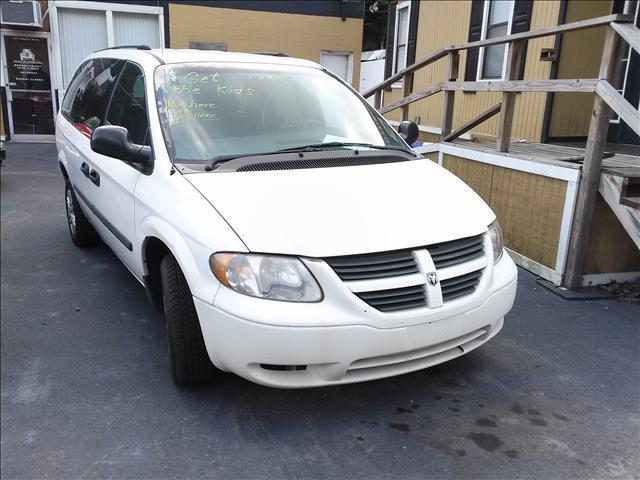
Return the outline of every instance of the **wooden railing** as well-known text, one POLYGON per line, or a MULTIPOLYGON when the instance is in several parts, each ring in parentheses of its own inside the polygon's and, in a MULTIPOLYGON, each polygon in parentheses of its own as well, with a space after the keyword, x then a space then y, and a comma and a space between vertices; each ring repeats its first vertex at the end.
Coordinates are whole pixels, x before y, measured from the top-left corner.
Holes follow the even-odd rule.
POLYGON ((495 115, 500 114, 497 131, 496 150, 508 153, 514 114, 515 96, 516 92, 595 92, 594 107, 588 135, 581 178, 577 196, 571 233, 570 247, 564 283, 571 288, 578 288, 581 283, 587 244, 600 176, 600 172, 610 117, 614 111, 636 134, 640 135, 640 112, 625 99, 612 85, 624 42, 640 53, 640 30, 634 25, 632 16, 616 14, 589 19, 521 33, 445 47, 405 68, 364 93, 365 98, 374 95, 374 106, 382 114, 401 108, 401 120, 408 120, 410 104, 429 97, 443 91, 443 107, 441 133, 441 142, 450 142, 495 115), (522 68, 527 40, 608 25, 598 78, 588 79, 536 80, 516 80, 516 75, 522 68), (510 44, 507 55, 505 79, 499 81, 459 82, 459 51, 501 44, 510 44), (455 129, 452 124, 456 91, 471 92, 502 92, 501 102, 455 129), (414 73, 446 57, 448 61, 444 80, 418 92, 413 91, 414 73), (388 105, 383 105, 383 91, 398 81, 403 81, 403 95, 401 99, 388 105))

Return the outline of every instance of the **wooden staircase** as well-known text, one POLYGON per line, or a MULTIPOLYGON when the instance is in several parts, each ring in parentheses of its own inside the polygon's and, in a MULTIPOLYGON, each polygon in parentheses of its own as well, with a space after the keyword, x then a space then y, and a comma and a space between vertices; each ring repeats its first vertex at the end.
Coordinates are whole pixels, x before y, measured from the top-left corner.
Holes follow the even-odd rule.
POLYGON ((409 105, 441 92, 443 99, 441 130, 441 143, 446 144, 495 115, 499 115, 495 151, 509 155, 516 92, 595 92, 594 103, 580 179, 573 211, 573 219, 569 236, 570 244, 563 272, 565 285, 572 289, 582 286, 583 275, 594 209, 599 191, 620 220, 636 245, 640 248, 640 214, 637 182, 640 174, 620 174, 604 170, 604 153, 610 117, 612 112, 621 118, 636 134, 640 135, 640 113, 635 105, 631 105, 613 86, 618 62, 626 45, 640 53, 640 30, 633 24, 634 20, 630 15, 608 15, 500 37, 496 37, 442 48, 406 67, 364 93, 363 98, 374 97, 374 107, 383 114, 397 109, 401 109, 401 121, 409 120, 409 105), (524 64, 525 58, 524 52, 529 40, 562 34, 566 32, 605 27, 605 36, 600 68, 596 78, 518 80, 516 74, 524 64), (459 81, 460 51, 505 44, 509 46, 505 60, 505 80, 459 81), (501 92, 501 102, 458 128, 453 129, 453 116, 455 92, 501 92), (414 91, 414 73, 442 59, 446 59, 445 79, 419 91, 414 91), (383 105, 383 91, 398 81, 403 82, 402 99, 387 105, 383 105))
POLYGON ((640 210, 640 177, 629 177, 624 179, 623 188, 621 192, 621 196, 620 201, 621 204, 632 208, 640 210))
POLYGON ((599 191, 605 201, 619 220, 635 244, 640 250, 640 167, 637 173, 621 173, 617 175, 614 173, 602 173, 599 186, 599 191))

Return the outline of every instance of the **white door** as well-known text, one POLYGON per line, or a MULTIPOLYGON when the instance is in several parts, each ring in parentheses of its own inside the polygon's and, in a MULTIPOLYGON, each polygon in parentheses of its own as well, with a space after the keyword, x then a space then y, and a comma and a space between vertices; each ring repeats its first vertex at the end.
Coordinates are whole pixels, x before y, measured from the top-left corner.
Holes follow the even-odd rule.
MULTIPOLYGON (((136 259, 133 253, 133 244, 135 240, 134 221, 134 189, 142 170, 141 167, 110 157, 94 153, 92 165, 99 179, 99 188, 96 189, 95 208, 102 213, 107 221, 102 221, 110 231, 110 245, 115 253, 131 270, 135 271, 136 259)), ((127 62, 119 76, 111 97, 105 119, 104 124, 121 126, 127 129, 131 142, 137 145, 150 145, 144 73, 139 66, 131 62, 127 62)))
POLYGON ((329 70, 337 76, 349 84, 352 84, 353 58, 353 52, 322 51, 320 57, 320 64, 329 70))
POLYGON ((109 123, 123 126, 129 129, 134 143, 145 142, 147 128, 146 103, 144 97, 144 81, 141 69, 132 63, 119 60, 105 58, 86 61, 69 87, 60 111, 66 120, 59 128, 64 138, 62 142, 68 162, 68 173, 77 196, 95 229, 124 264, 133 268, 134 212, 133 191, 141 172, 133 166, 120 160, 95 153, 90 146, 90 138, 95 128, 109 123))

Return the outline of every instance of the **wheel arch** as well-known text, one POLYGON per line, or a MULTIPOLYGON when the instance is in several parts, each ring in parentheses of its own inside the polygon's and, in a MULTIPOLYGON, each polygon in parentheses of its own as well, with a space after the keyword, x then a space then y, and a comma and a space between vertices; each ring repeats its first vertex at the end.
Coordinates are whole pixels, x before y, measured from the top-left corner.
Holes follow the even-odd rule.
POLYGON ((172 253, 168 246, 159 238, 154 236, 149 236, 144 239, 142 249, 142 257, 144 268, 143 282, 149 301, 158 311, 162 312, 163 308, 163 298, 161 282, 160 264, 165 256, 172 253))
POLYGON ((61 149, 60 150, 59 148, 57 157, 58 161, 58 166, 61 173, 66 183, 70 183, 70 178, 68 172, 68 168, 67 161, 66 157, 61 149))
POLYGON ((59 169, 65 181, 65 183, 70 183, 70 179, 66 168, 64 165, 60 160, 58 163, 59 169))
POLYGON ((220 284, 211 273, 208 260, 211 253, 210 249, 192 240, 191 244, 187 244, 184 238, 164 220, 155 217, 146 219, 141 226, 141 232, 143 239, 141 246, 141 256, 143 267, 143 282, 151 303, 158 308, 162 309, 162 291, 160 277, 160 264, 165 255, 170 254, 175 258, 186 279, 192 294, 211 303, 220 284))

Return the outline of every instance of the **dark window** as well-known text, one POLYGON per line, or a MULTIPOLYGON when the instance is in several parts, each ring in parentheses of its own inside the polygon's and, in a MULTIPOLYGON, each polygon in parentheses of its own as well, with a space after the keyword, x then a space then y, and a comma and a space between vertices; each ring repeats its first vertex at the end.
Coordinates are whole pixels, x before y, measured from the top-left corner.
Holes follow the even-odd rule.
POLYGON ((395 60, 393 71, 394 74, 404 69, 407 65, 407 46, 409 34, 409 30, 410 10, 411 6, 410 2, 405 2, 400 4, 396 7, 397 9, 395 40, 394 55, 394 62, 395 60))
MULTIPOLYGON (((485 33, 484 38, 489 39, 504 36, 509 34, 509 22, 512 6, 512 1, 508 0, 492 0, 487 4, 485 4, 485 9, 488 8, 488 12, 485 12, 485 33)), ((500 44, 487 47, 480 51, 483 58, 482 70, 480 79, 498 79, 502 78, 503 72, 504 60, 506 48, 504 44, 500 44)))
POLYGON ((115 88, 107 116, 107 123, 113 125, 121 126, 127 128, 132 142, 141 145, 149 145, 148 130, 148 122, 146 106, 145 93, 144 75, 141 69, 137 66, 131 63, 127 63, 115 88))
POLYGON ((68 88, 62 106, 62 113, 79 130, 89 138, 93 130, 104 123, 106 108, 117 78, 125 62, 121 60, 105 59, 93 59, 82 64, 68 88))
MULTIPOLYGON (((529 30, 533 4, 532 0, 473 0, 471 14, 468 41, 471 42, 503 36, 509 34, 521 33, 529 30)), ((465 72, 465 81, 475 81, 477 77, 483 79, 501 78, 506 50, 505 45, 501 44, 482 48, 468 49, 465 72), (479 52, 482 52, 482 66, 478 73, 479 52)), ((516 79, 522 79, 524 72, 524 62, 522 62, 519 70, 516 74, 516 79)))

